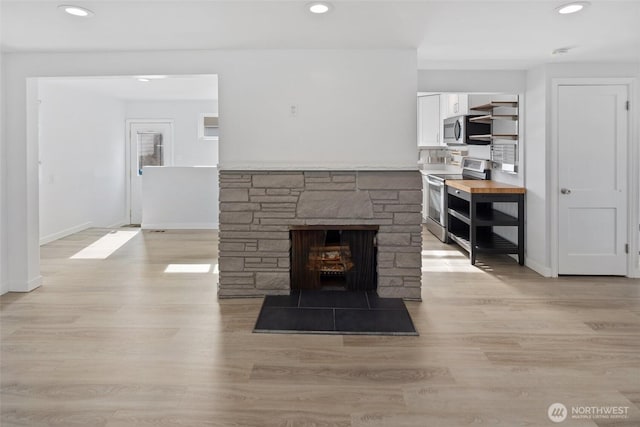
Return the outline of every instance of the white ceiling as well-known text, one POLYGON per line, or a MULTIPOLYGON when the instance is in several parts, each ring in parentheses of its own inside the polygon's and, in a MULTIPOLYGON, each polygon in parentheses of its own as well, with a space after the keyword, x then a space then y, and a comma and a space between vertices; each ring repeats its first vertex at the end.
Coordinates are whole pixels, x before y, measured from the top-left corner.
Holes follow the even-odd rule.
POLYGON ((198 76, 168 76, 164 79, 155 79, 148 82, 139 82, 135 76, 109 77, 84 77, 44 78, 47 82, 61 86, 70 87, 124 100, 216 100, 218 96, 218 80, 216 75, 202 75, 198 76))
POLYGON ((523 69, 542 63, 568 61, 640 61, 640 0, 592 0, 589 9, 574 15, 558 15, 554 8, 568 1, 520 0, 482 1, 437 1, 425 0, 403 1, 359 1, 333 0, 334 8, 329 14, 318 16, 309 14, 305 7, 307 0, 273 1, 218 0, 176 1, 131 0, 127 1, 99 0, 88 1, 64 0, 2 0, 2 48, 6 51, 115 51, 193 49, 294 48, 417 48, 419 68, 502 68, 523 69), (80 19, 60 13, 56 6, 61 3, 82 5, 94 11, 96 15, 89 19, 80 19), (554 48, 576 46, 569 54, 560 57, 550 55, 554 48))

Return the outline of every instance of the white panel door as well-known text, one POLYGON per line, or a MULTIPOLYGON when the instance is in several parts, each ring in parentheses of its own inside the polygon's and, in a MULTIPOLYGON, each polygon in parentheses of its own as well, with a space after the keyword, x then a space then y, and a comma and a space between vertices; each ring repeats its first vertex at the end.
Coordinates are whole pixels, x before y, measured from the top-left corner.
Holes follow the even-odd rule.
POLYGON ((625 251, 627 232, 627 166, 628 136, 627 87, 622 85, 568 85, 559 87, 558 105, 559 201, 559 253, 558 274, 610 275, 625 275, 627 271, 627 257, 625 251))
POLYGON ((168 122, 149 123, 143 122, 130 122, 129 127, 129 172, 130 224, 141 224, 142 220, 142 178, 144 166, 163 166, 170 165, 172 142, 172 124, 168 122))

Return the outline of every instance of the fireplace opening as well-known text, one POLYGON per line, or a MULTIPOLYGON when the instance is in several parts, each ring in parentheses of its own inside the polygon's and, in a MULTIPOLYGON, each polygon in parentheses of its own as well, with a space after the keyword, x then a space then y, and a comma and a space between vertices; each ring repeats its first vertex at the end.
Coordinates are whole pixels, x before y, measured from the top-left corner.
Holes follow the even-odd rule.
POLYGON ((366 291, 377 289, 377 251, 376 242, 377 226, 325 227, 309 226, 291 229, 291 289, 298 289, 366 291))

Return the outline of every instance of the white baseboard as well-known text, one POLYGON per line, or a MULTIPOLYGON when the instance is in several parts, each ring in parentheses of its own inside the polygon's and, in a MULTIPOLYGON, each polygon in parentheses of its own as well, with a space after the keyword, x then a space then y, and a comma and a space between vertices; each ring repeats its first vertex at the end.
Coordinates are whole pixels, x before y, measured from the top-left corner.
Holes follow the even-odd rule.
POLYGON ((118 228, 129 224, 129 222, 128 220, 123 218, 115 223, 108 226, 106 227, 109 228, 118 228))
POLYGON ((153 224, 146 223, 141 224, 141 228, 146 230, 153 229, 179 230, 212 229, 218 229, 218 223, 151 223, 153 224))
POLYGON ((82 231, 91 227, 93 223, 89 222, 85 222, 87 223, 80 224, 40 238, 40 245, 43 245, 59 239, 78 232, 82 231))
POLYGON ((8 291, 13 292, 30 292, 37 288, 41 286, 43 282, 43 276, 37 276, 36 278, 32 279, 26 283, 19 285, 16 283, 9 285, 8 291))
POLYGON ((7 283, 1 283, 0 286, 0 295, 4 295, 5 293, 9 292, 9 284, 7 283))
POLYGON ((28 288, 27 292, 29 292, 41 286, 43 282, 43 277, 41 276, 39 276, 35 278, 28 282, 28 288))
POLYGON ((525 265, 529 268, 533 270, 544 277, 552 277, 551 267, 547 267, 536 261, 532 260, 529 258, 525 258, 525 265))

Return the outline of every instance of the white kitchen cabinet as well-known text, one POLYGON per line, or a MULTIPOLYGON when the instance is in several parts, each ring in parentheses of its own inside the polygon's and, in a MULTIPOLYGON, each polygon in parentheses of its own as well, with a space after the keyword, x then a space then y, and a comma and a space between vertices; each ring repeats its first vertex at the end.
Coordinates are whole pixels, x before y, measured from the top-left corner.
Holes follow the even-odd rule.
POLYGON ((417 142, 418 146, 432 146, 440 144, 440 95, 427 95, 418 97, 418 140, 417 142))
POLYGON ((451 93, 449 94, 444 94, 441 96, 445 97, 445 102, 443 103, 446 109, 445 113, 442 118, 445 118, 468 114, 469 113, 468 104, 468 94, 459 94, 451 93))

